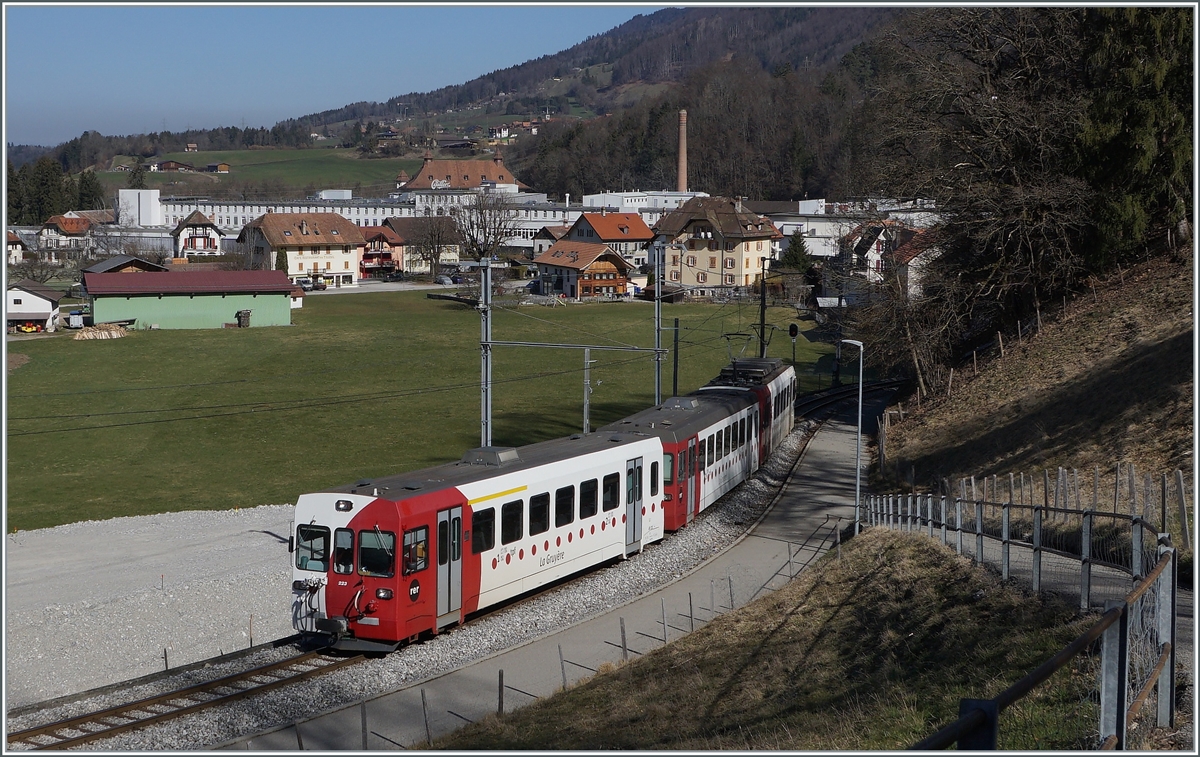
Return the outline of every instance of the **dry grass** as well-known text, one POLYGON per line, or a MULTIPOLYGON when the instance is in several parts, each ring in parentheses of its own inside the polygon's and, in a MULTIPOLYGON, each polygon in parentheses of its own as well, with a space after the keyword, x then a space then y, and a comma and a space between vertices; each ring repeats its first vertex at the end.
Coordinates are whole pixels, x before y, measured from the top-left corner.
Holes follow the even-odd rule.
POLYGON ((26 363, 30 360, 29 356, 21 353, 7 353, 7 372, 11 374, 12 372, 26 363))
MULTIPOLYGON (((502 718, 490 718, 439 741, 435 746, 448 749, 735 749, 844 750, 904 748, 956 718, 959 697, 991 697, 1046 659, 1087 626, 1064 603, 1028 596, 927 539, 874 530, 847 542, 841 563, 830 555, 785 588, 643 657, 502 718)), ((1001 747, 1085 748, 1096 715, 1076 679, 1065 675, 1029 706, 1036 716, 1018 718, 1001 735, 1001 747)))
POLYGON ((1111 476, 1117 462, 1133 463, 1138 471, 1159 474, 1180 469, 1189 472, 1193 463, 1193 276, 1190 262, 1162 256, 1096 284, 1095 293, 1070 301, 1066 315, 1044 316, 1044 330, 1020 345, 1006 344, 1006 356, 993 358, 972 377, 970 367, 955 376, 952 399, 924 403, 920 411, 906 401, 907 419, 889 430, 888 455, 905 477, 914 466, 917 482, 1042 469, 1078 468, 1090 486, 1094 466, 1111 476))

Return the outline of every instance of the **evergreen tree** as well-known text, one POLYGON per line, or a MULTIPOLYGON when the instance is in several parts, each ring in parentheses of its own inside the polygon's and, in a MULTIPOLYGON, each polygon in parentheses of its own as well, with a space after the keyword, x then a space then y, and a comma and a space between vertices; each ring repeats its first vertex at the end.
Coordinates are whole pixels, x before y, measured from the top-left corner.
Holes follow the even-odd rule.
POLYGON ((78 200, 76 204, 77 209, 84 210, 94 210, 104 208, 106 203, 104 193, 104 189, 93 170, 84 170, 79 178, 78 187, 78 200))
POLYGON ((61 165, 54 159, 44 156, 35 163, 29 180, 26 186, 28 206, 27 220, 30 225, 43 223, 51 216, 63 213, 69 210, 68 201, 64 194, 64 177, 61 165))
POLYGON ((789 238, 789 244, 780 261, 780 268, 797 271, 801 273, 807 273, 814 264, 803 234, 797 229, 789 238))
POLYGON ((275 270, 281 270, 288 274, 288 260, 286 251, 282 249, 277 251, 275 261, 275 270))
POLYGON ((7 183, 8 187, 7 206, 8 224, 13 225, 26 225, 25 215, 27 203, 24 176, 14 166, 10 159, 7 163, 7 183))
POLYGON ((144 173, 139 159, 135 164, 128 180, 127 187, 131 189, 146 189, 144 173))

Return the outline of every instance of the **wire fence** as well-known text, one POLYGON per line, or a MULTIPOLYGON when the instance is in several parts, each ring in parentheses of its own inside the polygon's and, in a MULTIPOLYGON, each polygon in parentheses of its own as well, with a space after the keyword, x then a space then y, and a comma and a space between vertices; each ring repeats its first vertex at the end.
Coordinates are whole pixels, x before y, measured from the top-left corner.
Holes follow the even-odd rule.
MULTIPOLYGON (((1165 507, 1156 513, 1136 507, 1127 513, 1074 509, 1065 486, 1058 487, 1054 506, 1025 503, 1020 490, 1010 487, 1004 502, 966 496, 980 494, 973 480, 963 479, 956 498, 942 493, 879 495, 866 498, 861 518, 865 525, 925 534, 977 563, 997 570, 1004 579, 1025 582, 1036 592, 1051 591, 1076 600, 1082 612, 1104 609, 1097 623, 1051 659, 992 700, 962 699, 959 719, 912 748, 941 749, 956 743, 960 749, 1031 748, 1135 748, 1152 726, 1174 726, 1175 619, 1177 554, 1169 534, 1158 529, 1168 520, 1165 507), (1079 722, 1096 722, 1096 731, 1079 732, 1079 722), (1094 675, 1095 686, 1079 686, 1094 675), (1099 643, 1099 659, 1092 653, 1099 643)), ((993 478, 990 494, 999 491, 993 478)))

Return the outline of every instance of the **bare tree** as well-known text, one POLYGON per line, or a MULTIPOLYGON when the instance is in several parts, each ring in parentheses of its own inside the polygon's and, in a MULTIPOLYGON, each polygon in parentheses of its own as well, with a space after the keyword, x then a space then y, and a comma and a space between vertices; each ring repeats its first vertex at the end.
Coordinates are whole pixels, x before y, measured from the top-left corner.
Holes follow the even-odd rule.
POLYGON ((452 218, 445 216, 433 216, 422 220, 413 242, 416 257, 428 264, 430 274, 436 276, 439 272, 441 259, 450 248, 460 244, 457 227, 452 218))
POLYGON ((477 195, 472 201, 463 206, 455 216, 455 222, 465 256, 476 261, 492 258, 501 247, 517 234, 517 212, 512 202, 502 194, 485 192, 477 195))
POLYGON ((9 268, 9 282, 29 279, 43 284, 62 273, 63 267, 50 262, 37 256, 32 256, 9 268))

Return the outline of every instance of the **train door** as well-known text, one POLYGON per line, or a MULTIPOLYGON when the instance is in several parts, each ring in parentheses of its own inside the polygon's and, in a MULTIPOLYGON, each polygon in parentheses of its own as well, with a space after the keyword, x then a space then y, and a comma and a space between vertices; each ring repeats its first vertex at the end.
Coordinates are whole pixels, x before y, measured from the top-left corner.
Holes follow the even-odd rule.
POLYGON ((688 440, 688 449, 686 461, 686 466, 681 473, 687 487, 685 492, 686 522, 691 522, 699 510, 699 500, 700 486, 696 476, 696 470, 697 442, 695 437, 688 440))
POLYGON ((642 488, 643 458, 627 460, 626 483, 626 500, 627 504, 626 519, 626 556, 640 550, 642 531, 642 507, 643 501, 642 488))
POLYGON ((440 628, 460 620, 462 588, 462 506, 438 512, 437 540, 437 626, 440 628))

